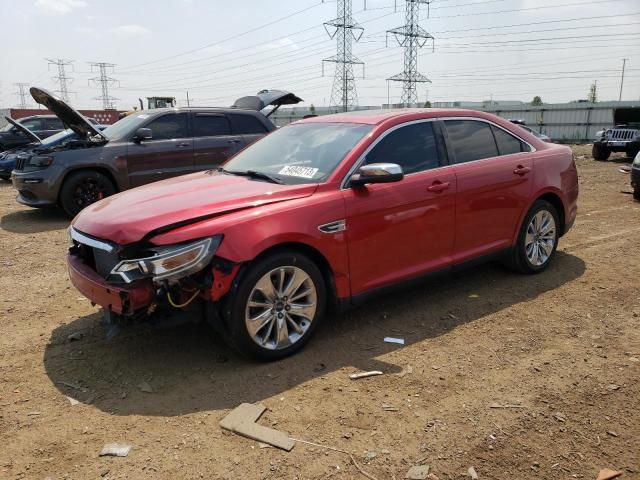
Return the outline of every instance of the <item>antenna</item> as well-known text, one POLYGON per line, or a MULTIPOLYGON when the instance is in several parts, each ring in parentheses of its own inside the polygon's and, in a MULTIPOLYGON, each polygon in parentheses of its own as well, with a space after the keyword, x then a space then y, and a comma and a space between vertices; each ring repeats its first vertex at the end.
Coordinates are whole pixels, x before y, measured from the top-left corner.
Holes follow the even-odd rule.
POLYGON ((106 72, 110 69, 112 72, 116 64, 100 62, 90 62, 91 69, 92 73, 96 67, 99 72, 99 76, 89 79, 89 84, 99 85, 101 89, 101 95, 93 98, 102 101, 103 109, 107 110, 110 109, 115 109, 115 104, 112 102, 119 99, 109 95, 109 87, 120 85, 119 81, 108 76, 106 72))
POLYGON ((387 31, 387 42, 389 33, 393 35, 400 46, 404 47, 404 71, 387 79, 387 81, 403 82, 402 103, 406 106, 418 104, 417 83, 431 83, 431 81, 417 70, 418 56, 418 49, 421 48, 430 40, 434 41, 434 37, 421 27, 419 25, 419 9, 421 4, 426 4, 428 8, 432 0, 406 0, 406 21, 405 25, 387 31))
POLYGON ((324 28, 331 39, 336 39, 337 49, 336 55, 323 60, 322 63, 324 76, 324 62, 336 63, 336 67, 330 105, 342 105, 343 112, 358 104, 353 65, 362 65, 364 79, 364 63, 352 54, 352 40, 359 41, 362 36, 364 29, 352 19, 352 0, 337 0, 337 18, 324 23, 324 28))

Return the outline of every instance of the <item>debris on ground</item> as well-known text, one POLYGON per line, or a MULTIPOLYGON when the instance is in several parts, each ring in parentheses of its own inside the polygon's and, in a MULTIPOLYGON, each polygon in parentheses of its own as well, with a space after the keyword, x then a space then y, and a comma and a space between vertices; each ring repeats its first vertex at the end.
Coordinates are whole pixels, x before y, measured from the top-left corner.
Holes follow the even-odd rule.
POLYGON ((404 339, 400 338, 392 337, 385 337, 384 340, 384 342, 388 343, 392 343, 404 345, 405 343, 404 339))
POLYGON ((526 408, 522 405, 514 404, 504 404, 492 403, 489 407, 489 408, 496 409, 500 409, 519 408, 526 408))
POLYGON ((79 404, 80 402, 72 397, 66 396, 66 397, 71 405, 74 406, 79 404))
POLYGON ((110 456, 127 457, 132 447, 128 444, 108 443, 110 444, 105 444, 101 451, 100 450, 99 456, 110 456))
POLYGON ((265 406, 260 404, 256 405, 247 403, 243 403, 232 411, 218 423, 224 429, 257 441, 268 444, 287 451, 291 451, 296 443, 289 438, 287 433, 259 425, 256 422, 267 409, 265 406))
POLYGON ((382 408, 384 411, 395 412, 399 411, 399 408, 394 406, 390 404, 384 404, 383 403, 382 408))
POLYGON ((411 365, 407 365, 406 368, 403 368, 402 371, 397 374, 400 377, 404 377, 405 375, 413 373, 413 368, 411 365))
POLYGON ((566 417, 563 413, 559 412, 556 412, 553 416, 556 420, 563 423, 566 422, 566 417))
POLYGON ((84 337, 84 334, 80 332, 75 332, 69 335, 68 335, 67 339, 69 342, 82 340, 81 339, 84 337))
POLYGON ((429 473, 429 465, 424 465, 422 466, 415 466, 411 467, 407 473, 404 478, 411 480, 427 480, 429 473))
POLYGON ((616 437, 620 436, 619 435, 617 432, 613 431, 607 431, 606 433, 611 436, 616 437))
POLYGON ((468 475, 471 479, 472 480, 478 480, 478 475, 474 467, 472 465, 468 470, 468 475))
POLYGON ((611 480, 622 476, 624 472, 620 471, 616 471, 606 468, 600 471, 596 480, 611 480))
POLYGON ((350 379, 355 380, 363 378, 365 378, 373 376, 383 375, 383 372, 375 370, 375 371, 362 372, 358 373, 350 374, 349 377, 350 379))
POLYGON ((145 393, 153 393, 155 392, 151 385, 148 382, 144 381, 139 384, 138 385, 139 390, 145 393))
MULTIPOLYGON (((366 472, 362 468, 355 459, 354 455, 350 452, 330 446, 319 444, 305 440, 292 438, 293 441, 310 445, 321 448, 327 449, 338 452, 343 453, 349 456, 353 464, 360 473, 364 476, 371 480, 378 480, 374 476, 366 472)), ((432 480, 438 480, 437 478, 432 480)))

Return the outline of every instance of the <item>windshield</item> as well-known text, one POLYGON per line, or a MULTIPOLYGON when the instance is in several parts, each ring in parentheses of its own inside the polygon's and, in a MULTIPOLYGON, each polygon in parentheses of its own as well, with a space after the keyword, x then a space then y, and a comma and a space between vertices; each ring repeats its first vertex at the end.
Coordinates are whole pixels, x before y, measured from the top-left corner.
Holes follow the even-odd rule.
POLYGON ((118 121, 101 132, 108 140, 118 140, 124 138, 134 131, 144 122, 149 118, 149 114, 144 113, 130 115, 118 121))
POLYGON ((369 125, 338 123, 305 123, 286 126, 270 134, 246 148, 224 165, 224 172, 243 172, 252 171, 270 175, 287 184, 316 183, 322 182, 331 174, 346 155, 373 127, 369 125))

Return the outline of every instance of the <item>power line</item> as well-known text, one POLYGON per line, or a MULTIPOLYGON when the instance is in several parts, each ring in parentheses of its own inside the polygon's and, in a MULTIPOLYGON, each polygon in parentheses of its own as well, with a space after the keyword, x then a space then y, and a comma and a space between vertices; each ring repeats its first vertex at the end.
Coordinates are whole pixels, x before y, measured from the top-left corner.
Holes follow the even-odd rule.
POLYGON ((45 58, 48 63, 48 69, 52 66, 57 67, 57 75, 52 78, 59 86, 59 90, 55 90, 60 94, 61 99, 67 103, 69 100, 69 93, 76 93, 74 92, 69 92, 68 87, 68 83, 73 83, 73 78, 67 76, 65 67, 70 66, 73 68, 73 60, 55 59, 45 58))
POLYGON ((115 109, 114 100, 119 100, 116 98, 109 95, 109 87, 116 85, 119 85, 119 81, 106 75, 108 70, 113 71, 115 64, 113 64, 102 62, 90 62, 91 69, 92 73, 96 67, 99 72, 99 76, 89 79, 89 84, 99 85, 101 89, 101 95, 93 98, 102 101, 103 109, 115 109))
POLYGON ((18 108, 25 109, 27 108, 26 97, 27 99, 27 92, 25 91, 28 86, 29 88, 29 83, 18 82, 20 83, 14 83, 14 84, 18 89, 18 91, 13 93, 20 99, 20 103, 18 104, 18 108))

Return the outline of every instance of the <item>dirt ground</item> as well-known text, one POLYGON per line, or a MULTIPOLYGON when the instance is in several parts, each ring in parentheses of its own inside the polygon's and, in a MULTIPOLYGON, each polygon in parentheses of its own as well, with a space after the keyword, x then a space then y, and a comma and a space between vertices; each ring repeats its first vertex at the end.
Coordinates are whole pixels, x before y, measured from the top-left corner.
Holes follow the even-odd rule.
POLYGON ((463 479, 472 465, 481 479, 595 479, 601 467, 623 470, 625 479, 640 478, 640 240, 640 205, 630 196, 629 177, 617 170, 628 161, 618 157, 606 163, 593 162, 588 147, 576 147, 581 185, 580 212, 574 229, 563 239, 553 265, 540 276, 519 276, 493 263, 379 299, 343 316, 329 319, 304 352, 278 363, 255 364, 238 357, 201 325, 157 329, 146 326, 128 329, 109 341, 99 323, 99 312, 68 283, 64 262, 67 220, 55 211, 36 211, 17 205, 11 185, 0 183, 0 479, 366 479, 346 454, 299 442, 289 454, 222 431, 217 422, 241 402, 261 402, 269 408, 259 423, 289 432, 289 436, 351 452, 362 470, 378 480, 402 479, 411 465, 428 465, 439 479, 463 479), (125 442, 133 446, 127 458, 97 456, 104 443, 125 442), (347 374, 374 368, 386 374, 352 382, 347 374), (386 335, 404 337, 406 346, 383 343, 386 335), (71 334, 82 334, 81 340, 69 341, 71 334))

